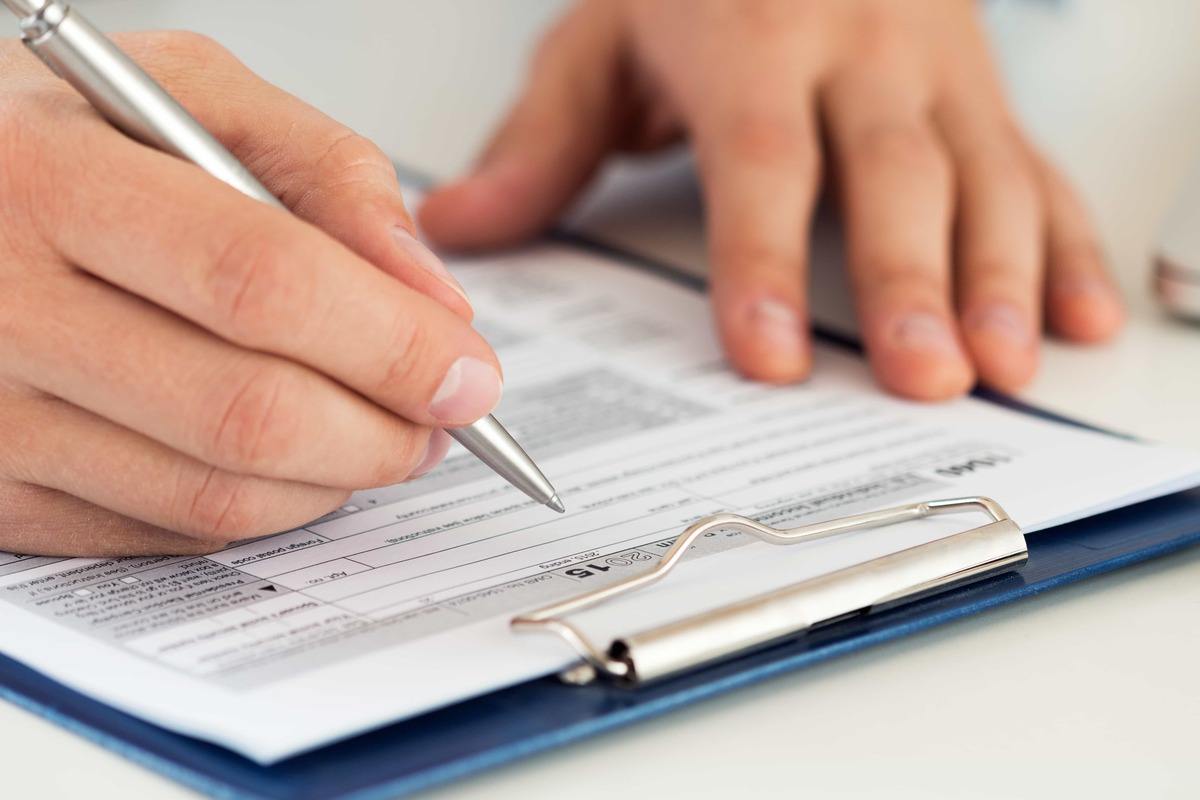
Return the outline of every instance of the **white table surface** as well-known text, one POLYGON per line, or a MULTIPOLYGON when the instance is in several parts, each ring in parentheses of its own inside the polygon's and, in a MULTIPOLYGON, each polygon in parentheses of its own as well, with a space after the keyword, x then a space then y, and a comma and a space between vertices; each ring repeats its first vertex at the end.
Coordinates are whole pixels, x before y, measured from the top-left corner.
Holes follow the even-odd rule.
MULTIPOLYGON (((690 797, 901 797, 1193 797, 1200 796, 1200 551, 1194 550, 1073 586, 845 658, 444 788, 438 798, 647 797, 668 792, 690 797)), ((1200 447, 1200 331, 1162 318, 1146 290, 1154 229, 1200 148, 1200 11, 1193 0, 1159 0, 1151 7, 1119 0, 1024 4, 1010 1, 991 5, 995 37, 1016 102, 1039 141, 1063 163, 1085 192, 1131 304, 1131 324, 1122 340, 1096 351, 1051 344, 1028 399, 1120 430, 1200 447)), ((551 0, 340 0, 335 4, 306 0, 85 0, 78 2, 106 29, 187 27, 216 36, 262 74, 360 130, 403 161, 443 176, 462 170, 518 83, 529 45, 562 3, 551 0)), ((12 706, 0 703, 0 797, 189 798, 191 793, 12 706)), ((608 187, 619 203, 601 197, 586 209, 590 227, 634 246, 703 268, 691 183, 677 176, 638 188, 635 196, 655 214, 629 214, 629 183, 608 187)), ((818 287, 830 324, 844 324, 836 288, 818 287)))

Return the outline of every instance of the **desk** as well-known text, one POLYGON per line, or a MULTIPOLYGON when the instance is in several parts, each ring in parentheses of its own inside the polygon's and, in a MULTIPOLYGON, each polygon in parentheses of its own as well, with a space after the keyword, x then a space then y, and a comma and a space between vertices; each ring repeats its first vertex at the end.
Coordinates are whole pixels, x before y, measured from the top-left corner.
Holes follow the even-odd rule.
MULTIPOLYGON (((1200 716, 1196 671, 1200 656, 1200 550, 1104 577, 761 685, 610 736, 543 756, 444 789, 436 797, 496 799, 569 795, 577 800, 672 793, 690 798, 828 796, 909 797, 1196 796, 1200 791, 1196 723, 1200 716)), ((1090 201, 1131 303, 1131 328, 1120 342, 1098 351, 1051 345, 1027 399, 1140 435, 1200 446, 1200 334, 1161 318, 1146 291, 1148 255, 1155 227, 1189 163, 1200 154, 1200 7, 1189 0, 1160 0, 1152 13, 1121 0, 1071 4, 994 2, 989 11, 1016 102, 1038 138, 1071 171, 1090 201)), ((242 0, 84 0, 78 3, 106 28, 188 27, 215 35, 261 73, 375 139, 398 158, 448 176, 464 165, 517 84, 529 43, 562 3, 551 0, 443 0, 437 3, 340 0, 335 27, 314 0, 247 3, 242 0)), ((184 798, 191 794, 12 706, 0 705, 0 786, 5 797, 184 798)), ((585 224, 649 250, 702 263, 693 204, 686 187, 663 190, 666 204, 652 227, 641 228, 599 197, 585 208, 585 224)))

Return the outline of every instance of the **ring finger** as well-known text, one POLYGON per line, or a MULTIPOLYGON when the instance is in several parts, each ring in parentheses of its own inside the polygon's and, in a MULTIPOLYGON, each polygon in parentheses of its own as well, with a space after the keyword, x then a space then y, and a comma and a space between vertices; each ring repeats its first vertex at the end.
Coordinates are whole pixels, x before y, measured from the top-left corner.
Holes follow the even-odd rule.
POLYGON ((823 92, 823 101, 838 169, 847 237, 848 262, 857 303, 863 339, 875 373, 884 386, 900 395, 927 400, 947 398, 968 390, 974 375, 960 340, 951 306, 949 260, 952 202, 952 186, 948 161, 936 139, 927 115, 927 102, 911 88, 923 83, 900 64, 850 69, 834 77, 823 92))
POLYGON ((981 380, 1001 390, 1015 390, 1031 379, 1036 369, 1041 316, 1041 287, 1043 276, 1044 215, 1040 192, 1024 146, 1002 115, 993 108, 980 107, 969 98, 948 98, 936 112, 937 121, 954 159, 958 182, 956 261, 956 287, 963 334, 981 380))
MULTIPOLYGON (((185 456, 141 435, 59 400, 43 397, 4 398, 2 418, 20 430, 5 438, 18 440, 20 456, 10 466, 11 478, 27 485, 60 492, 124 518, 127 525, 105 524, 124 550, 137 539, 149 536, 157 544, 180 534, 210 547, 232 540, 287 530, 324 514, 345 500, 346 490, 232 474, 185 456)), ((94 551, 96 544, 80 547, 80 536, 90 543, 95 537, 85 527, 72 525, 74 505, 31 489, 29 499, 52 504, 46 522, 61 527, 31 538, 40 550, 57 547, 74 554, 94 551)), ((185 541, 171 545, 184 548, 185 541)))

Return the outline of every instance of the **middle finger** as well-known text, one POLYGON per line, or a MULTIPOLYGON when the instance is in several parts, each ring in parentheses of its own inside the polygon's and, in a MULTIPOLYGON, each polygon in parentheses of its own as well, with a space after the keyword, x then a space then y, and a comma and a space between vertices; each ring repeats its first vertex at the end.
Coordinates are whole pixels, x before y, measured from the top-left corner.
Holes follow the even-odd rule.
POLYGON ((85 275, 64 275, 53 290, 31 290, 23 300, 25 311, 13 324, 13 335, 0 339, 0 361, 23 383, 88 410, 205 462, 235 473, 351 489, 390 484, 405 478, 421 460, 431 431, 396 416, 324 376, 292 362, 229 344, 157 307, 85 275))
POLYGON ((931 130, 923 99, 911 88, 920 82, 901 68, 859 68, 837 75, 824 89, 823 102, 837 164, 847 236, 848 260, 865 346, 878 379, 887 389, 917 399, 944 399, 968 390, 974 377, 959 337, 951 307, 949 261, 952 208, 951 177, 947 161, 931 130))

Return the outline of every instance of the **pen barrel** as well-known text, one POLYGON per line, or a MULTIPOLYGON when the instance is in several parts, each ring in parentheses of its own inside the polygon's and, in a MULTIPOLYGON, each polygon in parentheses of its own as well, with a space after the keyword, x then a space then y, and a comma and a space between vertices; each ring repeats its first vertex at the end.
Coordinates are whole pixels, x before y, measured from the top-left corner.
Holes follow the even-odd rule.
POLYGON ((555 497, 555 490, 523 449, 493 415, 489 415, 468 426, 448 429, 448 433, 466 449, 508 482, 539 504, 549 504, 555 497))
POLYGON ((929 591, 1025 563, 1028 553, 1025 539, 1016 523, 1006 519, 893 554, 737 603, 614 640, 608 656, 626 665, 625 682, 643 684, 769 644, 801 633, 814 626, 918 596, 929 591))
POLYGON ((253 198, 278 206, 280 202, 194 118, 131 59, 76 11, 52 1, 41 8, 36 16, 22 21, 26 44, 43 62, 78 91, 110 122, 131 137, 155 148, 192 162, 219 179, 253 198))

